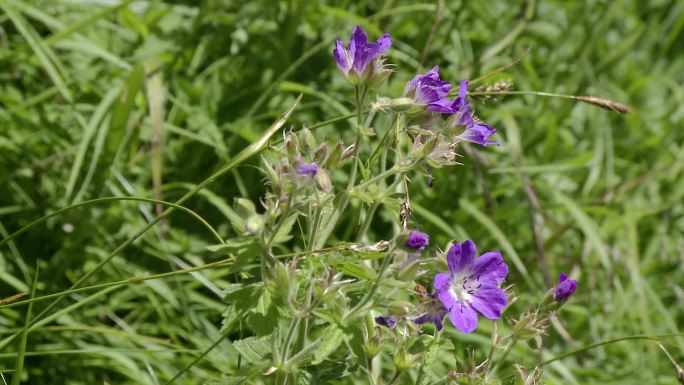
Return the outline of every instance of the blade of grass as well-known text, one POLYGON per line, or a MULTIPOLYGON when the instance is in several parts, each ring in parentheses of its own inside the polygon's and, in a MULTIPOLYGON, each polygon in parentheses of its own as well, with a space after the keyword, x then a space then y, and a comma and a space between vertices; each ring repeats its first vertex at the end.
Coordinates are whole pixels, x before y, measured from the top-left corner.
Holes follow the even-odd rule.
MULTIPOLYGON (((24 359, 26 352, 26 348, 28 340, 29 328, 33 308, 33 304, 29 304, 25 318, 24 327, 21 333, 21 337, 18 351, 16 355, 15 368, 12 378, 11 385, 18 385, 21 381, 21 377, 24 365, 24 359)), ((31 299, 35 296, 36 287, 39 274, 39 265, 37 262, 33 282, 31 289, 31 299)))
POLYGON ((675 333, 673 334, 651 335, 636 335, 620 337, 592 344, 564 353, 540 363, 539 366, 544 366, 561 359, 602 346, 628 340, 648 340, 662 342, 664 338, 684 336, 684 333, 675 333))
MULTIPOLYGON (((76 184, 80 170, 85 159, 89 145, 99 126, 119 95, 121 91, 120 87, 112 87, 101 100, 86 126, 82 135, 77 154, 71 169, 70 175, 66 185, 65 197, 67 202, 71 196, 76 184)), ((71 204, 78 203, 76 197, 71 204)), ((94 156, 95 161, 98 159, 94 156)))

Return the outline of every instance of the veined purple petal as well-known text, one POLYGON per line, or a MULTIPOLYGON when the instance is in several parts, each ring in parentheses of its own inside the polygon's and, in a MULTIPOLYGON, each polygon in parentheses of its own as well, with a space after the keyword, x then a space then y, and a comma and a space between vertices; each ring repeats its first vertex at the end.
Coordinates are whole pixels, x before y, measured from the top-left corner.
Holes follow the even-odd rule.
POLYGON ((389 34, 384 34, 375 42, 369 42, 367 34, 360 26, 356 26, 353 30, 349 43, 349 48, 346 50, 341 41, 337 41, 333 54, 335 60, 341 72, 347 77, 349 72, 352 68, 357 75, 362 76, 373 60, 388 50, 391 46, 391 39, 389 34))
POLYGON ((476 246, 470 239, 462 243, 456 243, 450 248, 447 254, 447 264, 452 275, 455 275, 456 273, 465 271, 470 269, 475 259, 477 252, 476 246))
POLYGON ((480 282, 493 282, 496 286, 502 283, 507 274, 509 269, 507 264, 503 260, 503 258, 499 252, 487 252, 481 256, 474 262, 473 267, 472 274, 477 277, 480 282))
POLYGON ((464 333, 469 333, 473 331, 477 328, 478 321, 477 320, 477 315, 474 309, 470 305, 458 303, 456 306, 452 307, 449 313, 449 317, 452 324, 460 331, 464 333))
MULTIPOLYGON (((465 131, 457 136, 470 142, 486 146, 490 144, 495 144, 498 142, 492 141, 488 141, 488 138, 493 135, 497 130, 483 123, 476 123, 465 123, 465 131)), ((472 117, 465 118, 466 119, 472 121, 472 117)))
POLYGON ((444 273, 438 273, 435 277, 434 285, 435 291, 439 300, 441 301, 446 309, 450 309, 458 303, 458 299, 453 291, 450 286, 451 284, 451 275, 444 273))
POLYGON ((484 285, 475 292, 471 302, 472 306, 486 317, 490 319, 498 319, 501 315, 501 310, 508 304, 508 299, 504 291, 496 286, 484 285))

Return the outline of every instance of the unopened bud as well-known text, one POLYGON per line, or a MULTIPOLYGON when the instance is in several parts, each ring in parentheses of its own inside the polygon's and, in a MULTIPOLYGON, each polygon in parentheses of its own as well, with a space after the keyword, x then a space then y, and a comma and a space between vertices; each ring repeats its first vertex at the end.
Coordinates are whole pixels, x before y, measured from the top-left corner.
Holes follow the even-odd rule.
POLYGON ((328 173, 324 170, 323 169, 319 169, 315 177, 315 179, 319 187, 324 191, 329 193, 333 191, 333 189, 331 181, 328 173))
POLYGON ((263 228, 264 221, 261 215, 256 214, 251 216, 245 221, 244 226, 244 235, 256 235, 260 233, 263 228))
POLYGON ((394 361, 396 366, 398 370, 403 370, 408 369, 417 365, 420 359, 420 355, 409 354, 403 347, 395 354, 394 361))
POLYGON ((344 161, 352 157, 356 152, 356 146, 353 144, 349 146, 343 151, 341 158, 342 161, 344 161))
POLYGON ((423 105, 416 104, 414 99, 406 97, 402 97, 393 99, 389 102, 389 106, 392 112, 408 112, 413 110, 417 110, 414 112, 419 112, 427 108, 423 105))
POLYGON ((322 164, 326 157, 328 148, 328 144, 326 143, 322 143, 315 152, 313 157, 315 162, 319 164, 322 164))
POLYGON ((325 159, 324 167, 328 169, 334 169, 337 165, 342 155, 344 148, 344 144, 340 139, 335 146, 329 154, 326 160, 325 159))

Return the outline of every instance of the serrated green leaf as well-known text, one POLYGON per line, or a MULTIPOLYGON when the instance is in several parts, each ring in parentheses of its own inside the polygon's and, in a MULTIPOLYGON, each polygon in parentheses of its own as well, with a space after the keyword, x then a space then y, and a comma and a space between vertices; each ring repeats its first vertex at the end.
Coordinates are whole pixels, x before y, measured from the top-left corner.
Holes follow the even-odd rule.
POLYGON ((249 337, 244 339, 235 341, 233 343, 233 347, 249 362, 256 365, 263 365, 267 363, 271 349, 270 338, 266 337, 249 337))
POLYGON ((289 241, 292 237, 291 231, 293 226, 296 221, 298 214, 294 214, 289 217, 285 219, 283 223, 277 231, 277 232, 274 236, 274 243, 283 243, 289 241))
POLYGON ((364 264, 358 263, 344 262, 340 264, 340 269, 346 274, 358 278, 369 281, 374 280, 376 276, 376 272, 369 267, 364 264))
POLYGON ((345 338, 345 334, 341 329, 334 325, 331 325, 323 331, 323 341, 313 353, 314 357, 311 364, 316 365, 322 362, 336 350, 340 347, 345 338))

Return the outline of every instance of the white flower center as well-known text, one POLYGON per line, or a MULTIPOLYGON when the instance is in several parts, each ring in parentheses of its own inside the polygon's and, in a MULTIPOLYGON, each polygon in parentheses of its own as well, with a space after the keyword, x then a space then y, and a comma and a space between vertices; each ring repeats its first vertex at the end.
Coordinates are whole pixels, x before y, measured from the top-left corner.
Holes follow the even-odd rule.
POLYGON ((461 303, 465 304, 470 303, 473 296, 481 286, 479 280, 479 276, 461 274, 457 274, 451 281, 451 286, 450 288, 454 297, 461 303))

